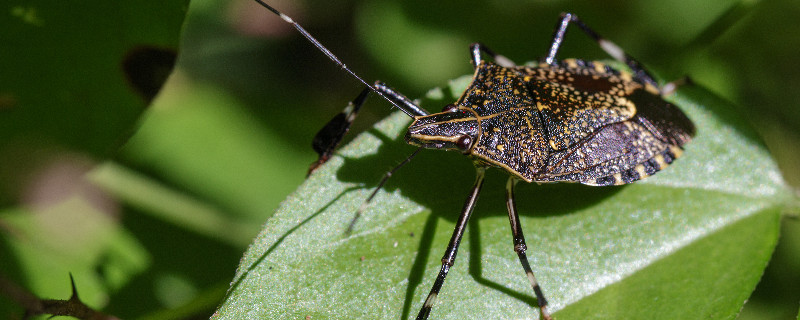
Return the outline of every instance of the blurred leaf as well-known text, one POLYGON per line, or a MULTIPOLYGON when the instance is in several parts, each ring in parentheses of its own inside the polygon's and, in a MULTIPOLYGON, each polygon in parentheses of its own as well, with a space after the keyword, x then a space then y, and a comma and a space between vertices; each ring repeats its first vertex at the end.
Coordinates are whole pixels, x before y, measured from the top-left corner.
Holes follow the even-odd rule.
MULTIPOLYGON (((121 151, 125 162, 148 170, 175 185, 193 192, 198 201, 209 202, 224 210, 257 224, 270 215, 277 205, 303 178, 303 173, 310 160, 294 150, 290 144, 279 139, 277 134, 253 119, 252 114, 243 109, 242 103, 227 94, 213 87, 191 83, 180 77, 176 77, 171 90, 162 95, 144 117, 140 128, 121 151), (300 166, 300 170, 292 171, 285 161, 300 166)), ((254 233, 237 233, 233 237, 247 236, 246 243, 254 233)))
MULTIPOLYGON (((733 319, 759 280, 777 240, 780 212, 791 196, 764 147, 729 104, 702 89, 688 86, 673 98, 698 126, 698 136, 689 144, 683 157, 655 176, 629 186, 600 188, 569 184, 527 185, 518 187, 519 211, 528 242, 530 261, 558 319, 643 318, 655 319, 700 318, 733 319)), ((417 313, 441 264, 439 259, 452 232, 453 225, 474 175, 468 161, 454 153, 426 152, 396 174, 348 236, 344 232, 353 215, 385 168, 412 148, 397 139, 409 120, 398 113, 354 140, 283 203, 244 256, 228 297, 215 314, 214 319, 306 317, 322 318, 409 318, 417 313)), ((503 174, 490 174, 461 248, 460 256, 446 283, 431 317, 467 319, 506 318, 535 318, 535 303, 512 247, 504 201, 503 174)), ((464 89, 464 77, 446 94, 435 90, 433 105, 444 105, 464 89)))
MULTIPOLYGON (((108 302, 110 293, 123 287, 131 278, 150 264, 149 256, 137 239, 119 224, 120 205, 111 197, 85 180, 84 176, 100 159, 109 158, 132 132, 139 116, 171 70, 188 0, 116 2, 94 0, 77 2, 12 0, 0 3, 0 40, 3 44, 0 54, 0 203, 0 273, 39 297, 65 299, 70 295, 69 272, 73 274, 81 298, 90 306, 100 308, 108 302)), ((0 302, 0 318, 18 313, 19 306, 3 298, 0 302)))
MULTIPOLYGON (((0 219, 8 234, 4 240, 1 254, 4 258, 0 265, 3 274, 11 274, 28 290, 41 298, 66 299, 70 296, 69 274, 73 273, 81 300, 91 307, 102 308, 108 299, 108 295, 124 286, 134 275, 143 271, 151 262, 149 255, 133 236, 118 225, 118 221, 99 210, 85 196, 76 195, 62 202, 44 209, 8 209, 0 212, 0 219)), ((3 309, 3 316, 8 316, 10 311, 3 309)), ((0 304, 0 309, 11 308, 0 304)), ((3 304, 12 302, 2 299, 3 304)))
MULTIPOLYGON (((0 5, 0 11, 7 16, 0 20, 0 39, 4 44, 4 50, 0 51, 0 70, 4 71, 0 83, 0 164, 2 177, 7 188, 16 188, 21 168, 25 168, 44 149, 69 149, 97 156, 106 156, 123 142, 148 101, 146 97, 137 96, 137 87, 133 86, 135 75, 124 71, 126 59, 136 57, 137 62, 128 70, 143 77, 152 70, 144 71, 153 62, 156 69, 164 67, 164 61, 146 53, 166 49, 175 50, 187 0, 165 1, 114 2, 100 1, 63 2, 41 1, 10 1, 0 5)), ((164 79, 171 66, 150 75, 164 79)), ((146 79, 139 78, 135 82, 146 86, 146 79)), ((152 93, 152 88, 144 90, 152 93)))

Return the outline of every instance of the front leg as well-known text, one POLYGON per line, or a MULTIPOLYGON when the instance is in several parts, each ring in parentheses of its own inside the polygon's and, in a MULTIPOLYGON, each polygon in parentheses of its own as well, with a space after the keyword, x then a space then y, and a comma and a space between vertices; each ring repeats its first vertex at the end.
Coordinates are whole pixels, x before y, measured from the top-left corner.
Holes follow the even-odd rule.
POLYGON ((341 142, 346 133, 348 132, 360 109, 366 100, 372 88, 365 88, 355 99, 348 103, 344 110, 335 116, 321 129, 316 134, 312 142, 312 147, 319 155, 318 160, 311 164, 307 173, 307 176, 311 175, 319 166, 327 162, 341 142))
POLYGON ((346 106, 344 110, 332 118, 316 135, 312 143, 312 147, 319 155, 318 160, 311 164, 307 175, 311 174, 321 165, 328 161, 338 147, 351 126, 361 108, 371 91, 376 92, 412 118, 429 114, 426 110, 414 103, 414 102, 385 84, 381 82, 377 81, 374 85, 363 89, 359 95, 346 106))
POLYGON ((418 320, 423 320, 427 319, 436 300, 447 275, 455 260, 458 248, 469 219, 473 211, 484 181, 485 171, 485 167, 476 167, 477 171, 476 180, 459 217, 448 246, 442 259, 442 265, 439 273, 427 297, 416 318, 418 320))

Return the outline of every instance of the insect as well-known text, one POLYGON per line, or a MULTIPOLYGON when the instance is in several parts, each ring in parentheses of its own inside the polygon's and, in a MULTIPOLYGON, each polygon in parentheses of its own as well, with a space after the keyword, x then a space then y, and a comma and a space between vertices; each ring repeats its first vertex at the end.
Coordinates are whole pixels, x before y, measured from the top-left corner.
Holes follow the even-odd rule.
MULTIPOLYGON (((376 92, 413 119, 405 137, 405 141, 420 148, 454 150, 468 156, 476 166, 476 178, 441 261, 441 268, 428 295, 422 304, 417 319, 427 319, 449 272, 455 261, 459 245, 483 184, 486 168, 499 167, 510 175, 506 185, 506 201, 512 232, 513 246, 536 298, 540 319, 552 319, 545 296, 535 277, 526 255, 527 247, 515 202, 515 186, 519 181, 543 183, 570 182, 596 186, 627 184, 654 174, 666 167, 682 154, 682 146, 690 141, 695 131, 694 125, 677 107, 664 100, 661 96, 672 93, 679 81, 660 86, 638 62, 613 43, 601 37, 573 14, 564 13, 556 26, 550 48, 545 57, 537 65, 521 66, 477 42, 470 47, 474 75, 472 82, 456 102, 445 106, 440 113, 430 113, 390 87, 380 82, 370 85, 360 78, 304 29, 290 18, 260 0, 255 0, 293 26, 313 44, 344 70, 363 83, 366 87, 353 102, 318 133, 313 144, 321 158, 311 166, 310 173, 332 155, 370 92, 376 92), (612 57, 626 64, 632 72, 619 71, 601 62, 572 59, 557 61, 556 56, 570 23, 576 25, 612 57)), ((391 172, 379 183, 379 189, 391 172)))

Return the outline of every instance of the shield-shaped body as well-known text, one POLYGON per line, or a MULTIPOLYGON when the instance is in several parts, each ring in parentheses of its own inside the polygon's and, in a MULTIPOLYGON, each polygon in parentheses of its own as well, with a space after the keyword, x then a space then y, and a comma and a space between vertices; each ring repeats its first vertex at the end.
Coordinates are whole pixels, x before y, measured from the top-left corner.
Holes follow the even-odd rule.
POLYGON ((651 175, 667 166, 682 153, 681 147, 693 137, 695 129, 690 120, 676 107, 662 98, 658 89, 635 79, 630 73, 616 70, 600 62, 587 62, 580 60, 565 60, 561 64, 548 65, 504 67, 494 63, 483 61, 477 66, 473 80, 458 101, 443 112, 415 118, 406 136, 408 143, 430 148, 461 150, 482 164, 499 167, 527 182, 577 182, 590 185, 626 184, 651 175))

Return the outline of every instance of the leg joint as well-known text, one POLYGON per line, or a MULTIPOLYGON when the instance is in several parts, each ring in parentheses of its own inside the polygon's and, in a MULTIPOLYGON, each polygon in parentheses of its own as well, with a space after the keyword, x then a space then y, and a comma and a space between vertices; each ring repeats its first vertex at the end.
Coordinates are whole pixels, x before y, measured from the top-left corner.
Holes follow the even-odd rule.
POLYGON ((448 267, 452 267, 454 263, 453 259, 449 259, 448 257, 445 257, 441 259, 442 264, 448 267))

